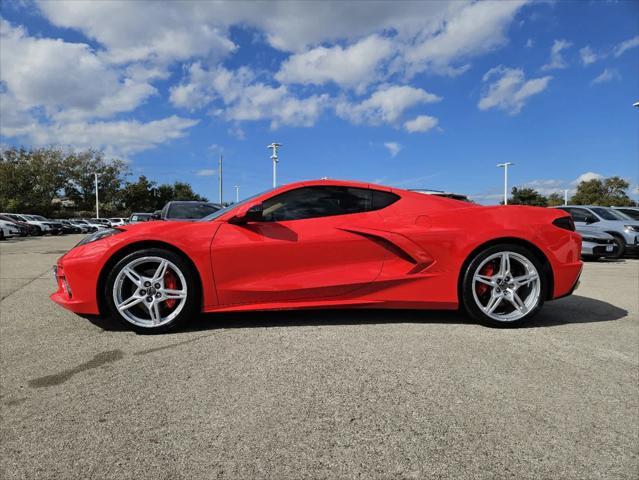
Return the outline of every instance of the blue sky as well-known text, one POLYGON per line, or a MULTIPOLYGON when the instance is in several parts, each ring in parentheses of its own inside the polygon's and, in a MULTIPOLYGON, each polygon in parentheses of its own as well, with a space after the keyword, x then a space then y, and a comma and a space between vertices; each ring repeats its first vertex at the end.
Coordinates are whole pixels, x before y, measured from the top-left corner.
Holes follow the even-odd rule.
POLYGON ((225 152, 225 200, 234 198, 233 185, 240 185, 241 197, 266 189, 271 185, 271 165, 266 145, 274 141, 285 144, 280 153, 279 179, 284 182, 323 177, 363 180, 408 188, 436 188, 469 194, 481 203, 497 203, 502 189, 502 173, 494 164, 512 160, 511 185, 530 185, 545 193, 575 188, 576 179, 618 175, 628 179, 636 190, 639 171, 639 110, 631 105, 639 100, 639 2, 529 2, 521 1, 491 2, 220 2, 3 2, 1 14, 0 71, 1 142, 10 145, 63 145, 73 148, 97 147, 129 161, 134 176, 143 174, 160 182, 189 181, 199 193, 217 200, 216 157, 225 152))

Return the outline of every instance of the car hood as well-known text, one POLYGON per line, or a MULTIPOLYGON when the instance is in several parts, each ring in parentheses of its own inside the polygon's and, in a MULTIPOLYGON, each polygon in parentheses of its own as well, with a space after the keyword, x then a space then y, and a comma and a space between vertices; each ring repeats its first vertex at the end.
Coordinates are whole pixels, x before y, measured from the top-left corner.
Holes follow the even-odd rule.
POLYGON ((592 238, 605 239, 607 240, 613 237, 607 233, 592 228, 576 227, 576 232, 583 236, 592 237, 592 238))

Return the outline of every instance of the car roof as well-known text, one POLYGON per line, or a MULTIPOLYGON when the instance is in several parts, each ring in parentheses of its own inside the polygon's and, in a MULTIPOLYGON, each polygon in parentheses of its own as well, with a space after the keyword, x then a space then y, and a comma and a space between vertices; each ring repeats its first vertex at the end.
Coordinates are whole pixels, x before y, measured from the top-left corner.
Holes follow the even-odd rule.
POLYGON ((372 188, 389 191, 393 190, 391 187, 369 183, 356 181, 333 179, 316 179, 314 180, 308 180, 290 183, 282 186, 288 189, 292 189, 297 187, 310 186, 341 186, 359 188, 372 188))
POLYGON ((567 207, 574 208, 601 208, 610 209, 611 207, 604 206, 598 205, 562 205, 560 206, 555 207, 558 208, 563 208, 567 207))

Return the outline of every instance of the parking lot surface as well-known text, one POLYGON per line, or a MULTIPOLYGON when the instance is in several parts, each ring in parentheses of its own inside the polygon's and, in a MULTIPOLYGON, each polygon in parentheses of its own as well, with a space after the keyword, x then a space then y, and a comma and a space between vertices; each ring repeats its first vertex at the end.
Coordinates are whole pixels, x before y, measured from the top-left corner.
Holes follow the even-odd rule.
POLYGON ((55 287, 51 268, 57 258, 79 240, 80 236, 11 240, 0 244, 0 478, 227 479, 416 478, 635 479, 639 470, 639 260, 586 263, 580 287, 572 297, 548 303, 529 327, 512 330, 491 329, 473 324, 457 313, 406 311, 317 311, 202 315, 188 331, 156 336, 139 336, 101 319, 85 319, 59 308, 47 298, 55 287))

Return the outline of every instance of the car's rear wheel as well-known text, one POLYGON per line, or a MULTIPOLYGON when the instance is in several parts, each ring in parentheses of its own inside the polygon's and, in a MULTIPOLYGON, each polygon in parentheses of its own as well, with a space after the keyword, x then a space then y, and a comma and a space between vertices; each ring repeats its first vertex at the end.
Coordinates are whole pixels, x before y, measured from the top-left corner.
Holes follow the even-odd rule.
POLYGON ((546 285, 543 268, 537 256, 527 248, 514 244, 501 244, 489 247, 475 255, 468 265, 464 274, 462 286, 462 300, 465 310, 476 320, 487 325, 501 327, 511 327, 523 324, 537 313, 543 305, 546 285))
POLYGON ((185 323, 195 312, 198 305, 198 291, 196 277, 192 267, 179 254, 163 249, 151 248, 134 252, 121 259, 112 269, 107 278, 105 296, 106 302, 113 317, 139 333, 156 333, 169 331, 185 323))

